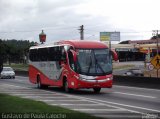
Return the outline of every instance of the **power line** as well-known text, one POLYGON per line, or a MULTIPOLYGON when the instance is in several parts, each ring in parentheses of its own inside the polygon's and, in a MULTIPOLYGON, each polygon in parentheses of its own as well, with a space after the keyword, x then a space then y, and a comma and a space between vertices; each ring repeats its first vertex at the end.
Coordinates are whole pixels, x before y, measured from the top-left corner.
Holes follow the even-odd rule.
POLYGON ((23 31, 25 30, 20 31, 22 30, 9 31, 1 31, 0 33, 10 33, 23 32, 21 33, 26 32, 30 32, 41 31, 41 29, 48 30, 58 30, 56 29, 66 30, 76 28, 78 27, 60 27, 57 26, 53 27, 49 27, 43 28, 45 27, 33 30, 29 30, 23 31))
MULTIPOLYGON (((33 30, 15 30, 15 31, 2 31, 0 33, 16 33, 16 32, 22 32, 23 33, 23 32, 36 32, 36 31, 41 31, 41 29, 44 29, 46 31, 46 30, 57 30, 60 29, 60 30, 76 29, 77 27, 63 27, 63 26, 58 26, 58 25, 57 26, 51 26, 51 27, 41 27, 41 28, 38 28, 33 30)), ((86 28, 85 30, 87 30, 87 31, 94 31, 94 32, 99 32, 102 31, 102 30, 99 29, 99 30, 97 29, 96 31, 94 27, 98 28, 97 27, 100 27, 105 25, 89 25, 87 26, 88 28, 86 28), (92 29, 93 27, 94 29, 92 29)), ((129 33, 147 33, 147 32, 152 32, 152 31, 120 31, 119 29, 118 31, 120 31, 121 33, 126 33, 129 34, 129 33)), ((80 30, 81 33, 84 33, 82 32, 84 29, 82 30, 82 27, 84 27, 84 25, 80 26, 80 29, 77 30, 80 30)), ((103 31, 106 31, 106 30, 103 30, 103 31)), ((115 31, 114 29, 113 31, 115 31)), ((84 34, 81 34, 84 35, 84 34)), ((111 31, 111 30, 110 30, 111 31)))

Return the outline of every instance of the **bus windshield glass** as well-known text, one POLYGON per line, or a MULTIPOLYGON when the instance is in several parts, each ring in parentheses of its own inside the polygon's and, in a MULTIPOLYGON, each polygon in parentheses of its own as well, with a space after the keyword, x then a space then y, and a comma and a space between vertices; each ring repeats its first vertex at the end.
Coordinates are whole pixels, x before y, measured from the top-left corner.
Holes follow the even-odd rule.
POLYGON ((111 58, 109 53, 109 49, 77 49, 77 55, 78 59, 77 64, 77 72, 80 74, 96 76, 100 75, 104 75, 111 74, 112 72, 112 63, 111 58))

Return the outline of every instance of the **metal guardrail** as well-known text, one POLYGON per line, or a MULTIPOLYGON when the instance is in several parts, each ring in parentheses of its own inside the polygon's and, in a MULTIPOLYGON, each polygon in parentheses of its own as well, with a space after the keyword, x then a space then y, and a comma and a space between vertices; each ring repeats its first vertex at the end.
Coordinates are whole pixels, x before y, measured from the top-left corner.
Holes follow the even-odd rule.
POLYGON ((113 80, 114 78, 113 83, 119 85, 133 86, 140 87, 149 88, 160 89, 160 78, 150 77, 141 77, 127 76, 114 75, 113 80))
POLYGON ((28 76, 28 71, 17 71, 16 69, 15 73, 16 75, 21 76, 28 76))

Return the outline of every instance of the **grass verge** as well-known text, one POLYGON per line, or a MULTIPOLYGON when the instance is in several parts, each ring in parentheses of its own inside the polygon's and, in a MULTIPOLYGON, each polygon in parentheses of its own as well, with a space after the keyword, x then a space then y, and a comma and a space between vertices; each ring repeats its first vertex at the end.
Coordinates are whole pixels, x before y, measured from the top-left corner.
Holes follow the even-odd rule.
POLYGON ((74 111, 60 107, 56 106, 51 106, 46 104, 46 103, 39 101, 35 101, 30 99, 20 98, 15 96, 11 96, 6 94, 0 94, 0 118, 13 118, 20 117, 17 119, 23 118, 28 119, 37 118, 41 118, 48 119, 46 118, 63 119, 103 119, 101 118, 95 117, 85 113, 81 113, 76 111, 74 111), (7 116, 9 117, 6 117, 7 116))
POLYGON ((134 68, 136 66, 132 65, 121 65, 119 66, 113 65, 113 69, 117 70, 118 69, 125 69, 134 68))
POLYGON ((28 71, 28 64, 19 64, 11 63, 11 65, 7 64, 4 64, 4 66, 8 66, 13 68, 14 70, 21 71, 28 71))

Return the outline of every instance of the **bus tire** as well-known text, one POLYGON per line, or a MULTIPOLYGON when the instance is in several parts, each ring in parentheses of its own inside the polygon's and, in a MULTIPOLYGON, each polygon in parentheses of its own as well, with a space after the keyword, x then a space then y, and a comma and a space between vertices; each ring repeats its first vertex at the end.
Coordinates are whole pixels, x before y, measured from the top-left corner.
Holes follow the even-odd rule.
POLYGON ((37 76, 37 88, 42 89, 44 89, 48 87, 49 86, 45 85, 41 84, 41 81, 40 76, 37 76))
POLYGON ((66 93, 70 93, 72 90, 72 89, 68 87, 68 81, 66 80, 64 80, 64 90, 66 93))
POLYGON ((93 88, 95 94, 96 93, 100 93, 101 89, 102 88, 93 88))

